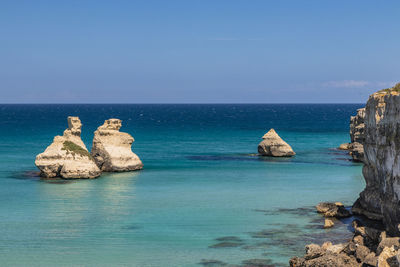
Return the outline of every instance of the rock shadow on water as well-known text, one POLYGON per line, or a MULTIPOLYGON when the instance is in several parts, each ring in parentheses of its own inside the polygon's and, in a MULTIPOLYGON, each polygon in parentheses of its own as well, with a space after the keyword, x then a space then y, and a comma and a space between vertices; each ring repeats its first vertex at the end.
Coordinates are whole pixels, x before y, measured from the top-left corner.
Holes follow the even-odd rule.
POLYGON ((301 207, 299 208, 280 208, 272 210, 256 209, 253 210, 256 212, 261 212, 269 216, 273 215, 274 216, 278 216, 284 214, 296 215, 301 216, 308 216, 311 214, 315 214, 316 212, 314 207, 301 207))
POLYGON ((233 154, 229 155, 225 154, 226 155, 194 155, 186 156, 187 160, 200 161, 256 161, 269 163, 280 164, 313 164, 324 165, 347 166, 351 166, 354 164, 351 160, 342 160, 342 158, 338 158, 338 161, 331 161, 333 160, 325 161, 308 161, 302 160, 298 157, 279 157, 261 156, 257 154, 233 154), (346 163, 342 162, 346 161, 346 163))
POLYGON ((225 242, 220 242, 213 245, 210 245, 209 248, 228 248, 239 247, 245 244, 242 242, 235 242, 223 241, 225 242))
POLYGON ((69 180, 58 178, 45 178, 40 176, 40 172, 38 171, 28 170, 30 171, 26 171, 16 172, 14 173, 9 176, 11 179, 24 180, 34 181, 50 183, 55 184, 65 184, 74 182, 75 180, 71 179, 69 180))
POLYGON ((230 264, 219 260, 213 259, 202 259, 198 264, 203 266, 206 267, 281 267, 286 266, 286 265, 278 263, 274 263, 272 260, 268 259, 261 259, 255 258, 253 259, 247 259, 242 261, 241 264, 230 264))

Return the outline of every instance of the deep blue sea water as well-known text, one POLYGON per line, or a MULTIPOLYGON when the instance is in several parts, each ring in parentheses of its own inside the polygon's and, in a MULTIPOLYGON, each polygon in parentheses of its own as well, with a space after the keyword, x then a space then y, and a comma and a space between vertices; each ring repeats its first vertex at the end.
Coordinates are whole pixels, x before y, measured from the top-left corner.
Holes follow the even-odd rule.
POLYGON ((249 259, 264 259, 277 266, 287 266, 290 257, 303 254, 305 244, 327 240, 342 241, 351 235, 347 222, 338 222, 332 230, 322 230, 323 218, 314 211, 313 206, 321 201, 341 201, 346 205, 352 204, 364 186, 360 164, 352 163, 346 153, 333 149, 343 143, 349 141, 349 118, 361 104, 298 105, 233 105, 0 105, 0 266, 203 266, 198 263, 214 260, 238 265, 249 259), (60 135, 67 126, 68 115, 79 116, 83 124, 82 139, 90 149, 94 130, 108 118, 120 118, 124 122, 121 130, 130 133, 135 139, 133 150, 143 161, 144 169, 138 172, 105 174, 96 180, 44 181, 35 176, 34 157, 49 145, 55 135, 60 135), (280 136, 290 144, 298 155, 292 158, 260 158, 254 155, 262 135, 271 128, 275 128, 280 136), (232 236, 242 241, 230 241, 226 236, 232 236), (221 242, 235 247, 218 247, 221 242))

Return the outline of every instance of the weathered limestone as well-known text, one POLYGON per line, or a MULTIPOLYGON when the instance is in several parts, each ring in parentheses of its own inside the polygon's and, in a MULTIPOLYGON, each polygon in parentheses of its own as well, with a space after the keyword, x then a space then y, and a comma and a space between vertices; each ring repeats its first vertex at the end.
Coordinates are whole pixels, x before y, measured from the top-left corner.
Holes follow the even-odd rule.
POLYGON ((63 136, 56 136, 51 145, 47 147, 45 151, 37 156, 34 164, 40 169, 42 177, 49 178, 59 177, 64 179, 85 178, 94 178, 99 176, 101 172, 93 160, 85 145, 81 139, 81 130, 82 124, 78 117, 68 117, 68 128, 64 131, 63 136))
POLYGON ((359 221, 355 220, 353 224, 355 231, 353 238, 347 243, 334 245, 330 242, 326 242, 322 245, 312 244, 306 246, 306 254, 302 258, 296 257, 292 258, 289 263, 291 267, 309 267, 332 266, 341 266, 345 267, 362 266, 375 266, 379 267, 383 266, 388 267, 400 266, 400 249, 399 238, 395 237, 388 237, 385 231, 380 230, 362 225, 359 221))
POLYGON ((393 88, 379 91, 370 96, 366 106, 365 117, 365 133, 364 148, 365 152, 363 174, 366 181, 366 187, 353 207, 353 212, 361 214, 373 219, 382 219, 390 234, 400 234, 398 226, 400 222, 400 120, 400 83, 393 88))
POLYGON ((270 129, 262 138, 264 140, 260 142, 258 146, 258 151, 260 155, 264 156, 283 157, 287 157, 294 156, 295 154, 290 145, 285 142, 275 131, 274 129, 270 129))
POLYGON ((364 125, 365 117, 365 108, 357 109, 357 113, 355 116, 351 116, 350 121, 350 133, 351 143, 345 143, 340 145, 339 148, 341 150, 348 150, 354 161, 358 162, 362 162, 364 155, 363 143, 365 138, 364 137, 364 133, 365 123, 364 125))
MULTIPOLYGON (((324 266, 370 266, 385 267, 400 266, 400 147, 400 83, 394 87, 380 91, 370 96, 365 109, 365 117, 364 140, 361 141, 365 150, 363 173, 366 183, 366 187, 352 208, 353 213, 360 214, 375 220, 381 220, 386 231, 377 223, 373 223, 371 227, 366 226, 357 220, 353 221, 354 236, 352 240, 347 243, 342 251, 335 254, 335 258, 322 247, 316 247, 311 251, 306 249, 306 255, 302 258, 293 258, 290 262, 291 266, 301 267, 324 266), (353 260, 357 262, 348 263, 353 260)), ((320 205, 321 212, 326 212, 334 205, 320 205)))
POLYGON ((94 134, 93 145, 91 153, 97 165, 102 171, 111 172, 130 171, 142 169, 143 165, 138 156, 131 151, 131 146, 134 141, 133 137, 127 133, 118 131, 121 127, 121 120, 117 119, 109 119, 104 122, 104 124, 97 129, 94 134))

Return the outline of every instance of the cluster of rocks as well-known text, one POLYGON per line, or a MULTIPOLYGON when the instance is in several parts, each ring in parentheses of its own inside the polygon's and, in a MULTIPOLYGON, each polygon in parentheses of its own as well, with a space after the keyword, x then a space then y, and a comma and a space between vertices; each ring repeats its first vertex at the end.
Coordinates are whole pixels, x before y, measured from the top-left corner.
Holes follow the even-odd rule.
POLYGON ((389 237, 386 232, 378 229, 365 226, 359 221, 355 220, 352 224, 355 232, 353 238, 347 243, 334 245, 330 242, 326 242, 322 245, 312 244, 306 246, 306 252, 305 256, 301 258, 297 257, 292 258, 289 263, 291 267, 308 267, 331 266, 351 267, 360 266, 396 267, 400 266, 400 237, 389 237))
POLYGON ((337 219, 349 217, 352 215, 344 206, 341 202, 329 203, 331 202, 321 202, 316 206, 317 212, 323 214, 324 218, 325 216, 324 228, 330 228, 334 226, 334 222, 335 218, 337 219))
POLYGON ((62 136, 55 136, 52 144, 48 146, 44 152, 36 156, 35 165, 39 168, 41 176, 47 178, 53 178, 57 177, 67 179, 74 179, 83 178, 87 179, 99 177, 102 171, 112 172, 121 171, 127 171, 140 169, 144 166, 138 156, 132 152, 131 147, 134 140, 129 134, 120 132, 121 120, 117 119, 106 120, 104 124, 98 128, 95 132, 93 143, 92 153, 89 152, 81 138, 81 133, 82 123, 78 117, 68 117, 68 129, 65 130, 62 136))
POLYGON ((262 156, 284 157, 288 157, 296 155, 295 154, 295 153, 289 144, 284 141, 276 132, 274 129, 270 129, 262 138, 263 140, 259 143, 258 148, 258 153, 262 156))
POLYGON ((350 136, 351 142, 342 144, 339 147, 340 150, 348 150, 353 160, 357 162, 362 162, 364 157, 364 150, 363 145, 365 138, 365 108, 357 109, 357 113, 355 116, 351 116, 350 121, 350 136))

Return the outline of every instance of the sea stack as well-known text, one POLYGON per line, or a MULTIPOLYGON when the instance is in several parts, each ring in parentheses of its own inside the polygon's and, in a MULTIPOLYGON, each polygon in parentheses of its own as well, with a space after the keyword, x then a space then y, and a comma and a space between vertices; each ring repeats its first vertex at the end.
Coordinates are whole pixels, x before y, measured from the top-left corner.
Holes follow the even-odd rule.
POLYGON ((274 129, 270 129, 262 138, 264 140, 260 142, 258 146, 258 153, 263 156, 283 157, 287 157, 294 156, 295 154, 290 145, 288 144, 278 135, 274 129))
POLYGON ((105 121, 103 125, 99 127, 94 133, 93 145, 91 153, 97 165, 102 171, 111 172, 132 171, 142 169, 143 165, 142 162, 137 155, 132 152, 131 146, 135 139, 130 134, 118 131, 121 127, 121 120, 117 119, 110 119, 105 121))
POLYGON ((348 150, 354 162, 362 162, 364 157, 364 152, 363 145, 365 137, 364 138, 365 120, 365 108, 357 109, 357 113, 355 116, 351 116, 350 121, 350 134, 351 142, 347 143, 341 144, 339 148, 341 150, 348 150))
POLYGON ((101 173, 87 149, 81 138, 81 129, 82 125, 79 118, 70 116, 68 119, 68 128, 64 131, 63 136, 56 136, 51 145, 47 147, 45 151, 36 157, 35 164, 41 171, 40 176, 47 178, 51 178, 58 177, 66 179, 91 178, 97 178, 101 173))

